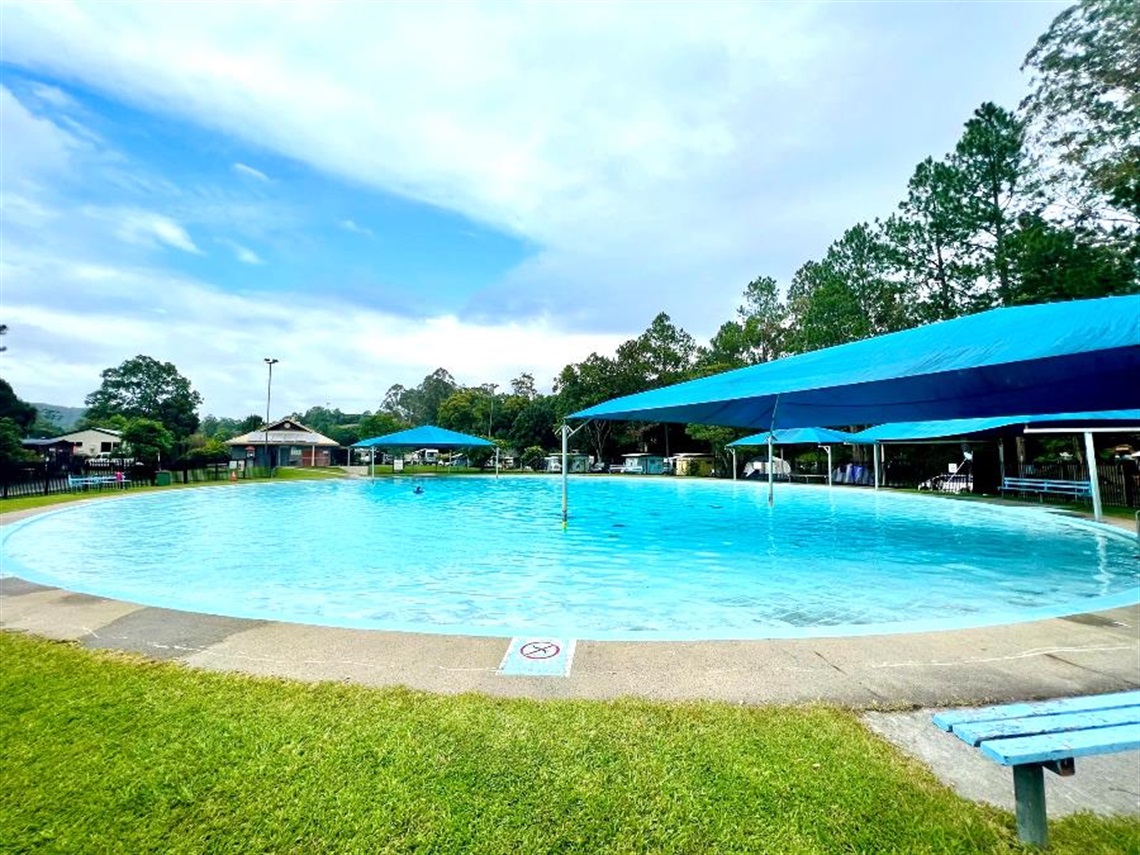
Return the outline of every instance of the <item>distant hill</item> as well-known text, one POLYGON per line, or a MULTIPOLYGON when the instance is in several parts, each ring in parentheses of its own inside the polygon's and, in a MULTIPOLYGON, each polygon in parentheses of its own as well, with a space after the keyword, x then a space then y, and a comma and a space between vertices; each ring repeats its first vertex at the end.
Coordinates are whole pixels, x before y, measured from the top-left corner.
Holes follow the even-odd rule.
POLYGON ((32 406, 36 407, 41 417, 47 415, 47 411, 54 411, 62 433, 66 433, 72 429, 87 410, 83 407, 73 407, 44 403, 31 402, 32 406))

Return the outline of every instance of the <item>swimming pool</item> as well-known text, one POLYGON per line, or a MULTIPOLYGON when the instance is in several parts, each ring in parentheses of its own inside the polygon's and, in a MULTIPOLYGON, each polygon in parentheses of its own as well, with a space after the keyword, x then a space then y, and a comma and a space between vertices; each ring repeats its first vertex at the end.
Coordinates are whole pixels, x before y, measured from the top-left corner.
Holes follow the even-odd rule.
POLYGON ((595 640, 731 639, 858 634, 1003 623, 1122 605, 1140 598, 1140 564, 1134 535, 1044 510, 848 488, 779 485, 775 506, 767 506, 765 484, 684 478, 582 477, 571 479, 571 525, 561 527, 559 478, 515 477, 441 477, 229 485, 73 505, 2 528, 3 573, 70 590, 170 608, 234 616, 348 627, 502 636, 540 633, 595 640))

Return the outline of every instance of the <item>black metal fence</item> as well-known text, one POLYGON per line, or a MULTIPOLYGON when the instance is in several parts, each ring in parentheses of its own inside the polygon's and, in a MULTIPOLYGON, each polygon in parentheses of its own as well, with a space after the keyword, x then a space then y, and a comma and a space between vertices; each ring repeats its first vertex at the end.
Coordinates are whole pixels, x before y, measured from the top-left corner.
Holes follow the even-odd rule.
POLYGON ((119 467, 104 465, 101 461, 88 463, 70 470, 41 462, 25 464, 0 472, 0 499, 36 496, 83 491, 122 490, 162 483, 180 483, 185 484, 228 480, 232 478, 256 477, 257 473, 230 470, 227 462, 223 462, 194 466, 187 464, 169 469, 160 470, 141 464, 119 467))

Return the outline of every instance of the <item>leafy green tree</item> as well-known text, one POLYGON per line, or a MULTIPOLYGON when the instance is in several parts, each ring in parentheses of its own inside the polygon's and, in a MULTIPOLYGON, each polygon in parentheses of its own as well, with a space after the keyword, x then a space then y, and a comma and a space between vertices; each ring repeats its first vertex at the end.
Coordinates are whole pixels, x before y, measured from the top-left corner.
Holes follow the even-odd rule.
POLYGON ((36 455, 23 448, 21 443, 22 437, 22 430, 18 423, 9 416, 0 416, 0 473, 7 475, 18 469, 21 465, 36 460, 36 455))
POLYGON ((0 418, 8 418, 15 424, 21 436, 25 436, 37 419, 37 411, 35 407, 19 398, 7 381, 0 379, 0 418))
POLYGON ((535 399, 539 394, 535 386, 535 380, 532 374, 525 372, 511 381, 511 385, 512 395, 531 400, 535 399))
POLYGON ((359 439, 363 439, 386 435, 400 431, 409 427, 408 423, 387 412, 379 412, 374 414, 365 416, 360 420, 358 428, 359 439))
POLYGON ((230 449, 221 439, 203 437, 203 442, 196 444, 188 450, 185 456, 188 463, 192 465, 202 465, 228 462, 231 456, 230 449))
POLYGON ((1010 237, 1016 227, 1017 217, 1031 206, 1037 198, 1032 169, 1027 150, 1025 122, 1010 112, 990 102, 981 105, 966 123, 964 132, 949 160, 961 181, 961 198, 965 219, 964 225, 971 233, 972 253, 980 273, 988 278, 999 294, 1010 288, 1010 237))
POLYGON ((140 355, 123 363, 118 367, 106 369, 101 373, 102 387, 86 396, 88 422, 98 424, 116 415, 129 419, 146 419, 160 422, 176 437, 185 437, 195 432, 200 422, 196 412, 202 401, 200 394, 192 389, 190 381, 181 375, 172 363, 158 361, 148 356, 140 355))
POLYGON ((1055 181, 1087 189, 1129 215, 1134 227, 1140 219, 1140 5, 1134 0, 1083 0, 1061 12, 1027 55, 1022 68, 1032 71, 1032 91, 1022 105, 1036 132, 1036 137, 1061 168, 1054 174, 1055 181))
POLYGON ((745 287, 743 304, 738 307, 735 319, 724 323, 710 341, 709 347, 700 350, 698 361, 703 369, 715 366, 719 371, 770 361, 782 355, 786 342, 787 307, 780 301, 778 284, 774 278, 765 276, 753 280, 745 287))
POLYGON ((1085 299, 1140 291, 1140 268, 1118 246, 1101 241, 1092 230, 1053 225, 1038 214, 1023 216, 1010 244, 1011 286, 1000 294, 1003 305, 1085 299))
POLYGON ((485 435, 488 429, 489 409, 491 401, 488 391, 480 388, 463 388, 455 391, 438 406, 437 413, 437 422, 441 427, 473 435, 485 435))
POLYGON ((673 324, 668 314, 662 312, 655 317, 646 331, 636 338, 627 341, 618 347, 616 354, 616 364, 621 377, 628 390, 619 394, 627 394, 668 385, 686 379, 696 360, 698 348, 695 339, 687 332, 673 324))
POLYGON ((907 198, 899 205, 899 211, 884 223, 884 235, 889 245, 893 263, 907 283, 904 290, 916 300, 916 313, 919 319, 926 322, 946 319, 970 312, 985 301, 978 289, 978 269, 969 257, 968 242, 972 237, 962 201, 963 176, 953 164, 928 158, 918 165, 908 184, 907 198))
MULTIPOLYGON (((555 380, 554 388, 557 398, 556 410, 559 424, 569 414, 627 393, 622 387, 623 377, 615 360, 593 353, 580 363, 567 365, 555 380)), ((615 426, 615 422, 603 420, 592 420, 582 429, 591 450, 599 460, 604 460, 615 426)))
POLYGON ((453 377, 444 368, 439 368, 426 377, 417 388, 409 389, 399 384, 390 387, 381 406, 382 411, 388 413, 403 422, 414 426, 438 423, 438 407, 459 388, 453 377))
POLYGON ((145 418, 131 418, 122 429, 122 439, 129 452, 135 459, 156 467, 165 455, 169 455, 175 445, 175 438, 164 425, 156 420, 145 418))
POLYGON ((559 426, 556 399, 551 396, 538 396, 526 403, 513 418, 507 433, 507 438, 512 446, 518 450, 536 446, 542 448, 560 447, 560 440, 557 430, 559 426))
POLYGON ((895 279, 890 247, 881 235, 865 223, 847 230, 841 238, 830 246, 822 262, 807 262, 794 275, 788 296, 791 324, 788 340, 792 352, 805 352, 899 330, 912 324, 903 295, 903 286, 895 279))

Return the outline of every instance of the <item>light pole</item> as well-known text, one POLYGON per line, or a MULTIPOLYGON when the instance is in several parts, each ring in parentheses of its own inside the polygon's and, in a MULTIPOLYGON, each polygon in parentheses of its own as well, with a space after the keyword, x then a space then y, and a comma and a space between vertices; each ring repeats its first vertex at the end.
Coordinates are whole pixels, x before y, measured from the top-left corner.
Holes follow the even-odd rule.
MULTIPOLYGON (((492 383, 488 384, 490 391, 490 403, 488 423, 488 439, 494 442, 492 434, 493 426, 493 415, 494 399, 495 393, 499 385, 492 383)), ((495 474, 497 479, 499 472, 499 460, 498 447, 496 443, 494 452, 495 456, 495 474)))
POLYGON ((268 437, 268 433, 270 414, 271 397, 272 375, 273 365, 280 361, 278 359, 266 357, 264 360, 268 367, 267 400, 266 409, 265 432, 264 438, 267 464, 269 468, 269 477, 273 476, 273 468, 270 456, 268 437))

